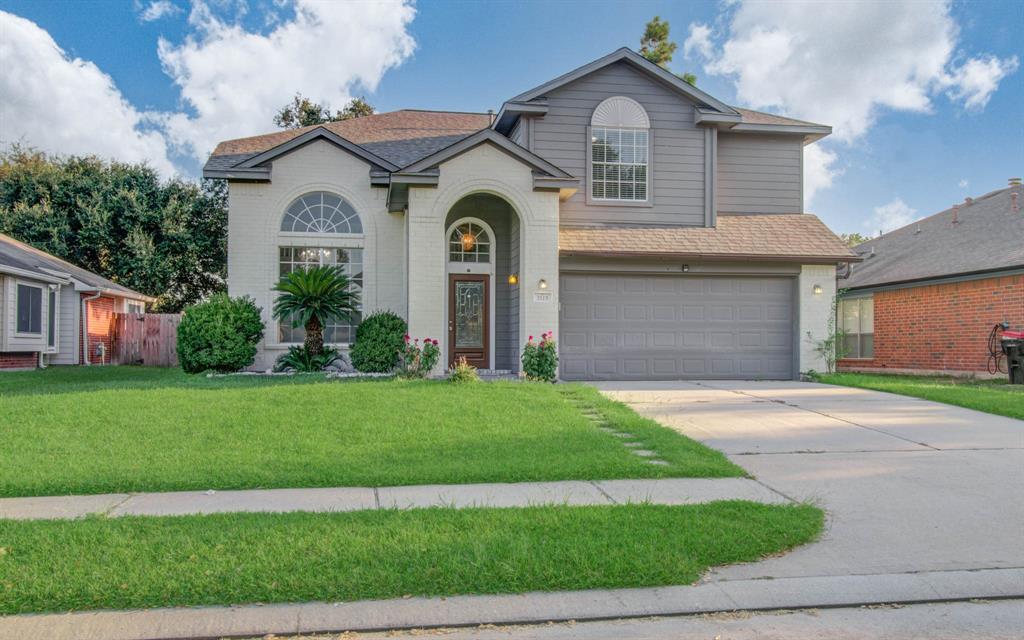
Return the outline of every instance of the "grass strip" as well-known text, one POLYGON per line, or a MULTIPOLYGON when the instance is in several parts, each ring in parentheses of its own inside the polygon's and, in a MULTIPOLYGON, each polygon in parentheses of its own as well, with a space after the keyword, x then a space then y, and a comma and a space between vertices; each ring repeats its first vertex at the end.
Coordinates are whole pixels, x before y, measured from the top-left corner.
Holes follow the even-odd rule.
POLYGON ((824 383, 875 390, 920 398, 998 415, 1024 420, 1024 386, 1008 384, 1006 380, 990 380, 929 376, 910 376, 883 374, 837 373, 819 375, 816 380, 824 383))
POLYGON ((205 516, 96 518, 73 521, 0 521, 0 614, 96 609, 309 601, 347 601, 385 598, 653 586, 692 583, 710 566, 753 560, 814 540, 822 528, 823 512, 809 505, 778 506, 736 501, 687 506, 635 505, 569 507, 392 510, 343 513, 223 514, 205 516))
POLYGON ((744 473, 719 453, 642 418, 623 406, 604 403, 596 391, 580 387, 510 382, 455 386, 442 381, 385 381, 280 383, 244 377, 199 379, 155 376, 143 387, 132 387, 130 380, 82 390, 73 383, 65 393, 11 394, 0 402, 0 495, 20 496, 187 490, 349 486, 380 486, 632 478, 739 476, 744 473), (645 438, 669 466, 655 466, 628 452, 619 439, 599 430, 562 391, 590 399, 615 422, 645 438))

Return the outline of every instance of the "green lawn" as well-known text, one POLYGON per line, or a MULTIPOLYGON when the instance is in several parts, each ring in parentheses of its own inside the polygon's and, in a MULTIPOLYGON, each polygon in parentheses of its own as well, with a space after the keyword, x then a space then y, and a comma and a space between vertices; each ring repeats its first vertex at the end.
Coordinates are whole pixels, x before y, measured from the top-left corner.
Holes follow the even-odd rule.
POLYGON ((990 413, 1024 420, 1024 385, 1009 385, 1005 380, 978 380, 961 378, 850 373, 838 373, 820 376, 816 380, 825 383, 876 390, 921 398, 990 413))
POLYGON ((337 486, 373 486, 584 479, 741 476, 744 472, 720 454, 653 422, 583 386, 500 383, 455 386, 445 382, 388 380, 349 382, 327 381, 315 376, 284 378, 187 376, 178 371, 130 367, 80 368, 2 374, 0 387, 0 496, 17 496, 139 491, 337 486), (596 408, 611 424, 631 433, 670 464, 657 467, 628 452, 619 439, 602 432, 581 414, 579 406, 596 408))
POLYGON ((208 516, 97 518, 75 521, 0 521, 0 614, 108 608, 133 608, 263 602, 346 601, 420 595, 447 595, 691 584, 710 566, 758 559, 815 539, 822 527, 823 512, 811 506, 773 506, 744 502, 722 502, 691 506, 632 505, 588 507, 549 506, 514 509, 444 509, 367 511, 337 514, 225 514, 208 516))

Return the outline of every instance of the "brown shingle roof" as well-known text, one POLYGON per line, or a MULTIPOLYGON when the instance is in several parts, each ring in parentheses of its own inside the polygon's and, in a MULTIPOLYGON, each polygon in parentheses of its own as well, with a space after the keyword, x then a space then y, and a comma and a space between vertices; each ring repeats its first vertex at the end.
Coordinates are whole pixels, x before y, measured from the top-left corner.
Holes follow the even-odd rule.
POLYGON ((225 141, 218 144, 212 156, 260 153, 284 143, 317 127, 322 126, 352 142, 358 144, 460 135, 468 135, 489 126, 491 117, 487 114, 474 113, 408 110, 400 110, 347 120, 225 141))
POLYGON ((582 254, 616 256, 642 256, 730 258, 777 260, 787 259, 826 262, 844 261, 857 258, 847 246, 813 214, 776 214, 772 215, 720 215, 716 227, 562 227, 559 232, 559 250, 564 254, 582 254))
POLYGON ((826 126, 821 124, 776 115, 759 111, 737 107, 733 107, 742 117, 743 123, 758 124, 782 125, 805 126, 826 126))

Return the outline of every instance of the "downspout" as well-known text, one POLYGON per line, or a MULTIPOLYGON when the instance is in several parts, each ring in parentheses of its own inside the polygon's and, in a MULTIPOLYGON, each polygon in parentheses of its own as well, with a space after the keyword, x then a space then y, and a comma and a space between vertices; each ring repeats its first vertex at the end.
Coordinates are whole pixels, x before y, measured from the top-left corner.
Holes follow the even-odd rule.
POLYGON ((90 357, 88 331, 88 302, 101 298, 102 292, 98 291, 93 295, 82 299, 81 303, 83 343, 85 366, 91 366, 91 361, 90 357))

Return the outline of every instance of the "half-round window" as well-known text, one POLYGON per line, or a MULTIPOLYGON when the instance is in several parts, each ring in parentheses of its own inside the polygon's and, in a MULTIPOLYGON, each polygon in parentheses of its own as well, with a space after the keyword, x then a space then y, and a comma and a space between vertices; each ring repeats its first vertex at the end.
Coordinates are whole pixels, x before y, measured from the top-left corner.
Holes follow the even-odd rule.
POLYGON ((359 216, 354 209, 346 200, 330 192, 318 191, 305 194, 294 201, 287 207, 281 225, 281 232, 288 232, 318 234, 362 234, 363 230, 359 216))
POLYGON ((491 240, 487 231, 479 224, 467 221, 458 225, 452 230, 449 240, 449 260, 453 262, 476 263, 489 263, 491 254, 491 240))

